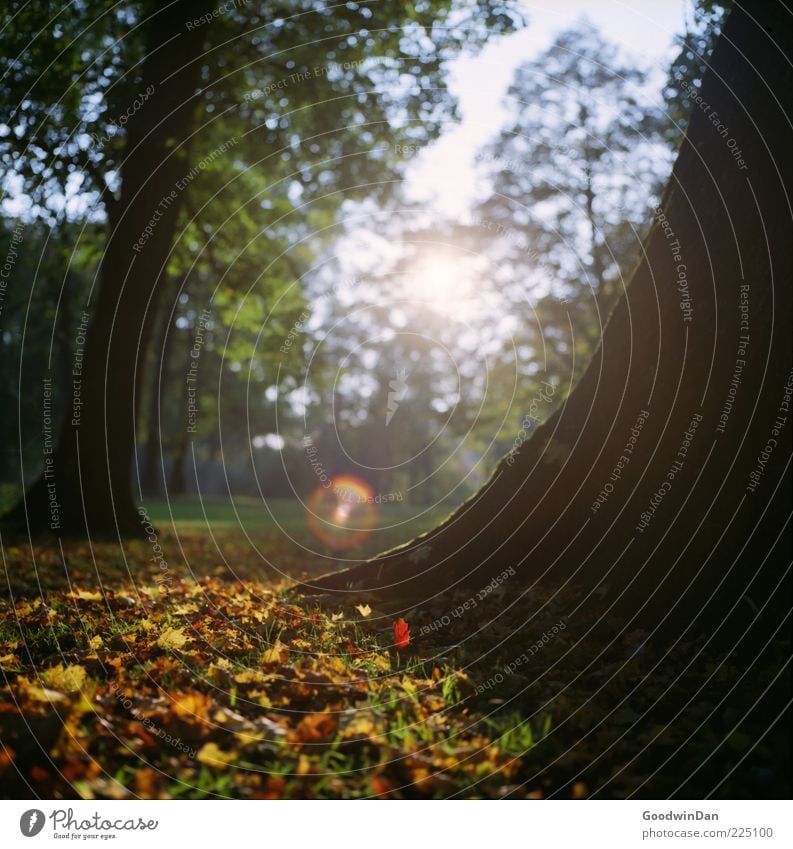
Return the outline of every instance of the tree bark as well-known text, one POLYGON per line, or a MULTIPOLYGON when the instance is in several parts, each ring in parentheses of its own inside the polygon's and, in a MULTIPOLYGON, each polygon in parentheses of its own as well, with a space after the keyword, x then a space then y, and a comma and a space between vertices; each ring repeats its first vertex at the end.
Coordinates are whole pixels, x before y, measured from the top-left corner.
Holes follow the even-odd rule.
MULTIPOLYGON (((173 312, 171 305, 166 302, 161 309, 160 321, 154 351, 155 355, 154 361, 157 365, 157 379, 152 382, 148 403, 147 424, 147 435, 144 459, 140 473, 140 488, 143 493, 153 495, 161 493, 165 479, 162 463, 162 398, 170 383, 171 377, 171 358, 176 331, 172 324, 173 312)), ((181 285, 175 289, 177 293, 183 291, 187 278, 186 274, 181 280, 181 285)))
POLYGON ((433 531, 357 567, 324 577, 307 586, 307 592, 367 592, 388 601, 416 603, 453 586, 481 587, 511 565, 523 590, 540 581, 552 589, 578 583, 587 593, 588 606, 596 602, 668 637, 687 629, 727 633, 738 620, 773 630, 790 610, 786 585, 791 550, 784 532, 792 509, 789 482, 791 361, 790 328, 792 267, 791 224, 793 77, 788 57, 793 56, 793 31, 782 3, 743 3, 731 13, 702 84, 686 136, 630 286, 616 306, 589 367, 569 398, 516 453, 503 459, 488 484, 433 531))
POLYGON ((170 472, 168 478, 168 492, 169 496, 183 495, 186 491, 186 482, 185 467, 188 445, 188 438, 186 430, 182 430, 174 447, 172 454, 172 462, 170 472))
POLYGON ((135 437, 135 403, 139 397, 153 317, 158 313, 159 285, 173 242, 184 195, 175 184, 190 171, 190 143, 200 91, 200 62, 203 52, 203 32, 199 29, 188 30, 184 23, 209 9, 208 0, 180 0, 156 12, 145 25, 147 50, 141 68, 141 90, 153 87, 153 93, 129 121, 126 157, 122 163, 120 197, 109 204, 108 232, 82 370, 81 413, 75 420, 69 399, 49 479, 42 475, 4 522, 5 526, 32 534, 48 531, 63 537, 138 535, 142 533, 131 491, 131 474, 135 437), (54 499, 60 507, 56 522, 50 505, 54 499))

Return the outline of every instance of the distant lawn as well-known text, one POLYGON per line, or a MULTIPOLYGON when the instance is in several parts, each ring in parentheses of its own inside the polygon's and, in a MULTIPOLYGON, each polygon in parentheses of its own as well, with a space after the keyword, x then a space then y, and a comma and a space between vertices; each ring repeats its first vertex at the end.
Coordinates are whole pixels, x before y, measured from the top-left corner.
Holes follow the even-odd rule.
MULTIPOLYGON (((294 499, 270 499, 265 502, 248 496, 234 496, 233 499, 216 497, 199 499, 193 495, 169 499, 146 499, 143 505, 152 521, 165 533, 175 530, 177 534, 193 534, 204 530, 226 538, 233 533, 247 534, 253 539, 278 535, 288 544, 290 536, 294 542, 328 554, 332 553, 330 547, 317 540, 310 530, 305 506, 294 499)), ((378 506, 375 524, 371 534, 363 544, 344 550, 344 554, 354 557, 370 556, 404 542, 432 528, 450 513, 453 508, 448 505, 425 506, 392 503, 378 506)))

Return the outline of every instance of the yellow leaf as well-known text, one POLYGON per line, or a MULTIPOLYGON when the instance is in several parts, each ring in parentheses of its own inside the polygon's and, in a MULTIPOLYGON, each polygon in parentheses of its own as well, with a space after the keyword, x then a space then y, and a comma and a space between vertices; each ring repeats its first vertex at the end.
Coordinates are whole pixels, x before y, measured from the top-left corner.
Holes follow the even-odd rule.
POLYGON ((336 621, 340 621, 344 617, 344 613, 342 612, 338 612, 340 613, 335 613, 331 615, 331 621, 336 622, 336 621))
POLYGON ((102 637, 100 635, 96 635, 90 639, 89 644, 92 649, 96 649, 101 648, 104 644, 102 637))
POLYGON ((402 687, 409 693, 413 693, 417 692, 416 686, 412 680, 408 677, 404 676, 401 682, 402 687))
POLYGON ((183 648, 190 638, 184 633, 184 629, 167 628, 160 636, 156 644, 163 649, 177 650, 183 648))
POLYGON ((374 663, 375 667, 380 671, 388 672, 391 668, 391 663, 389 657, 386 655, 376 655, 369 660, 374 663))
POLYGON ((259 670, 245 670, 234 676, 234 681, 240 684, 265 683, 272 680, 273 676, 265 674, 259 670))
POLYGON ((200 719, 206 716, 213 704, 212 698, 204 694, 197 692, 178 693, 173 697, 172 710, 177 716, 190 717, 200 719))
POLYGON ((356 605, 356 608, 362 617, 366 618, 370 615, 372 611, 371 607, 367 604, 356 605))
POLYGON ((198 752, 196 758, 200 763, 217 768, 226 768, 229 763, 236 759, 237 755, 236 751, 223 751, 213 742, 207 742, 198 752))
POLYGON ((334 656, 329 656, 325 658, 325 666, 331 670, 337 673, 346 675, 349 671, 346 663, 341 658, 334 656))
POLYGON ((76 665, 65 666, 59 665, 50 669, 46 670, 42 673, 42 678, 48 686, 56 690, 67 693, 78 692, 83 688, 86 678, 86 671, 82 666, 76 665))
POLYGON ((374 734, 375 729, 375 725, 371 716, 365 715, 353 719, 348 723, 341 735, 344 739, 352 739, 367 738, 374 734))
POLYGON ((25 695, 29 699, 33 701, 48 702, 62 701, 66 700, 66 696, 60 692, 38 686, 29 680, 21 678, 17 680, 16 685, 25 695))
POLYGON ((262 656, 262 663, 277 663, 281 662, 282 652, 285 647, 277 640, 273 647, 265 651, 262 656))
POLYGON ((87 601, 103 601, 103 595, 99 592, 91 592, 83 590, 75 590, 67 596, 67 597, 87 601))

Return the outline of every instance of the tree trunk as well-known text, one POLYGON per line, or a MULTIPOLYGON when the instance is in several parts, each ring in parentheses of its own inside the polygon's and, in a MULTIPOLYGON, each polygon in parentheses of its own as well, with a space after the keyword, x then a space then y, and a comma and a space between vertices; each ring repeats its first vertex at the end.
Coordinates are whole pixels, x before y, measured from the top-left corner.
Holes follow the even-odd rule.
MULTIPOLYGON (((188 448, 191 444, 184 423, 179 426, 179 435, 171 453, 171 466, 167 483, 167 491, 169 495, 182 495, 186 493, 187 487, 187 482, 185 466, 188 454, 188 448)), ((199 321, 197 317, 192 325, 188 339, 182 374, 187 375, 190 370, 190 365, 193 358, 192 350, 193 342, 199 329, 199 321)))
MULTIPOLYGON (((153 359, 157 366, 156 380, 152 381, 149 398, 147 418, 147 434, 144 460, 140 473, 140 488, 143 493, 153 495, 160 493, 164 482, 164 475, 162 465, 162 411, 161 402, 163 394, 169 386, 171 374, 171 357, 175 335, 175 328, 172 324, 173 312, 172 306, 166 303, 161 310, 160 322, 154 352, 157 356, 153 359)), ((183 276, 180 286, 176 288, 177 293, 183 291, 187 281, 187 276, 183 276)))
POLYGON ((172 453, 172 463, 168 479, 168 495, 171 496, 183 495, 186 491, 186 484, 185 467, 188 445, 188 439, 187 432, 183 429, 180 433, 179 437, 172 453))
POLYGON ((572 583, 594 591, 589 598, 669 637, 690 627, 699 632, 728 629, 740 618, 773 630, 790 608, 783 581, 791 555, 784 531, 792 507, 789 487, 791 372, 790 326, 792 269, 790 188, 793 184, 793 138, 787 116, 793 114, 793 74, 785 56, 793 55, 793 32, 782 4, 754 2, 733 10, 716 48, 675 167, 628 291, 616 306, 590 366, 568 399, 518 452, 503 459, 485 487, 432 532, 357 567, 319 579, 308 587, 310 592, 369 591, 387 601, 421 600, 456 585, 479 587, 512 565, 524 589, 539 581, 553 588, 572 583))
POLYGON ((136 400, 140 393, 152 318, 158 313, 159 285, 172 246, 183 195, 176 185, 191 169, 189 153, 200 89, 200 60, 204 49, 201 29, 187 30, 184 23, 210 8, 207 0, 180 0, 159 10, 147 23, 146 56, 141 67, 141 91, 151 87, 153 92, 128 123, 127 155, 122 164, 120 199, 109 203, 108 232, 81 376, 81 411, 75 419, 69 399, 49 475, 42 475, 3 523, 32 534, 49 530, 59 536, 115 536, 142 533, 131 493, 131 474, 135 437, 136 400), (52 513, 53 501, 59 505, 58 513, 52 513))

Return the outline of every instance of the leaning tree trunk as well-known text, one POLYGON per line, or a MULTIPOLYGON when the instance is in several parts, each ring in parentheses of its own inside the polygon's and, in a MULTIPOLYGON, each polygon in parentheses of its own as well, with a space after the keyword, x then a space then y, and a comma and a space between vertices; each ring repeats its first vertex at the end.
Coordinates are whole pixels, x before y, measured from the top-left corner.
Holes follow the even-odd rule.
POLYGON ((153 93, 130 121, 119 198, 109 203, 108 234, 99 274, 99 286, 93 309, 81 377, 81 411, 78 418, 72 414, 71 387, 63 387, 67 395, 65 416, 49 475, 36 481, 4 523, 32 534, 49 530, 59 536, 113 536, 141 533, 131 492, 131 474, 135 437, 135 403, 140 390, 151 326, 159 301, 159 284, 172 246, 183 197, 176 184, 190 170, 189 151, 199 93, 203 36, 198 30, 186 30, 184 22, 209 9, 208 0, 179 0, 152 16, 148 23, 147 52, 141 67, 141 89, 153 88, 153 93), (57 515, 50 509, 53 500, 60 506, 57 515))
POLYGON ((587 371, 568 399, 518 452, 502 460, 488 484, 433 531, 367 563, 313 582, 307 591, 370 591, 386 599, 418 601, 457 584, 480 588, 508 566, 514 566, 523 589, 539 581, 554 589, 573 582, 593 591, 590 597, 651 627, 706 630, 759 614, 770 630, 789 609, 784 583, 791 556, 784 530, 790 515, 789 465, 791 374, 790 322, 793 275, 791 218, 793 81, 790 62, 793 28, 781 3, 756 2, 732 11, 714 53, 669 183, 631 283, 613 313, 587 371))

